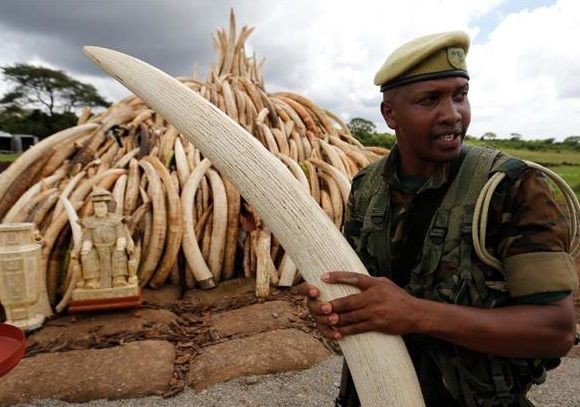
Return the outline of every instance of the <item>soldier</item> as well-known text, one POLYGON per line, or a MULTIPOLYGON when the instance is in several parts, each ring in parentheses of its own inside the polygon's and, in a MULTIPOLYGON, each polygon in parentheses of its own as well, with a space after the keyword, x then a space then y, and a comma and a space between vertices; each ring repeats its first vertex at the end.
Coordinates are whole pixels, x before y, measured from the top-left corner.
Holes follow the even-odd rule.
POLYGON ((129 274, 126 250, 131 254, 132 250, 132 243, 125 226, 121 215, 109 212, 109 203, 113 200, 110 192, 102 188, 96 187, 90 195, 94 208, 94 216, 84 218, 79 221, 82 227, 82 245, 80 255, 81 259, 83 280, 79 285, 83 288, 95 289, 100 288, 123 287, 129 285, 128 278, 129 274))
MULTIPOLYGON (((394 51, 376 74, 375 81, 383 94, 381 112, 388 126, 396 132, 397 143, 389 155, 363 170, 353 180, 343 232, 373 277, 347 272, 331 272, 322 276, 323 282, 354 285, 362 292, 328 302, 318 301, 318 288, 305 283, 302 287, 308 306, 324 336, 336 340, 348 335, 374 331, 403 336, 416 370, 427 406, 533 406, 525 395, 532 384, 544 382, 546 370, 555 367, 574 342, 575 321, 571 293, 577 286, 574 262, 568 252, 570 242, 566 220, 543 176, 520 161, 492 149, 463 146, 463 142, 472 115, 468 99, 469 79, 465 59, 469 46, 469 37, 460 31, 417 38, 394 51), (471 229, 475 201, 490 176, 499 171, 507 174, 493 195, 487 221, 486 248, 503 264, 500 271, 479 260, 473 249, 471 229)), ((337 406, 358 406, 359 402, 346 365, 337 406)))

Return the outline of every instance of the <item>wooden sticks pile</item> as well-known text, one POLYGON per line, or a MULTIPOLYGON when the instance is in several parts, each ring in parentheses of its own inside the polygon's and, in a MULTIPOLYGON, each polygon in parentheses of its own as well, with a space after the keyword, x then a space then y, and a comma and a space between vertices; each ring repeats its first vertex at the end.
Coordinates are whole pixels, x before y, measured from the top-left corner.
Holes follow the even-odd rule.
MULTIPOLYGON (((240 196, 239 192, 213 168, 208 160, 172 126, 135 96, 129 96, 95 117, 87 108, 80 117, 78 126, 53 135, 26 152, 0 176, 0 217, 4 222, 34 222, 40 229, 45 241, 43 248, 49 297, 52 304, 70 283, 66 256, 72 246, 70 218, 62 205, 70 203, 82 218, 93 210, 87 198, 93 186, 105 188, 113 192, 116 212, 125 215, 140 259, 138 273, 141 286, 160 287, 168 281, 187 287, 211 288, 222 280, 241 275, 257 277, 257 295, 268 295, 270 285, 291 286, 299 277, 295 265, 254 211, 240 196)), ((256 57, 246 57, 244 44, 253 29, 245 26, 237 36, 235 18, 232 11, 229 32, 219 29, 214 39, 219 61, 210 69, 206 82, 194 76, 177 78, 223 111, 255 137, 273 154, 281 160, 339 228, 342 224, 351 179, 359 170, 389 152, 385 149, 362 146, 350 133, 345 123, 337 116, 317 106, 307 98, 288 92, 267 94, 256 57)))

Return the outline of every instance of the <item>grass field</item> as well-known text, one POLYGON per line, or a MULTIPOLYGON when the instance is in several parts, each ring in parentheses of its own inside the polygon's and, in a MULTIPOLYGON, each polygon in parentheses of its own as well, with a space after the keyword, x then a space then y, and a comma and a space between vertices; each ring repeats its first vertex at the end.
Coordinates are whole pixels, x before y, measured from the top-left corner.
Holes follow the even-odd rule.
POLYGON ((564 179, 572 188, 575 192, 578 198, 580 199, 580 166, 557 166, 550 168, 564 179))
POLYGON ((532 161, 545 166, 556 167, 554 166, 570 165, 579 166, 580 171, 580 151, 566 150, 560 152, 554 151, 541 151, 519 150, 515 150, 505 149, 504 151, 509 154, 522 159, 532 161))
POLYGON ((17 157, 18 159, 19 154, 6 154, 2 153, 1 155, 0 153, 0 162, 12 162, 16 160, 17 157))
POLYGON ((551 151, 508 150, 504 150, 506 153, 522 159, 532 161, 542 165, 548 167, 562 177, 566 182, 575 192, 580 201, 580 152, 571 150, 566 150, 561 152, 551 151))

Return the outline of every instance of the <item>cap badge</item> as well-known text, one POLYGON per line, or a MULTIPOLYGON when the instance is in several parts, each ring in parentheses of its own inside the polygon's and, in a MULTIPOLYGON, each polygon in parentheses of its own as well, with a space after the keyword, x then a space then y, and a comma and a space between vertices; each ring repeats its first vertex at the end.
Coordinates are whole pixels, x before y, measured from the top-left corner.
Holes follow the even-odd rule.
POLYGON ((465 53, 462 48, 452 47, 448 47, 447 50, 448 61, 454 68, 459 69, 465 69, 465 53))

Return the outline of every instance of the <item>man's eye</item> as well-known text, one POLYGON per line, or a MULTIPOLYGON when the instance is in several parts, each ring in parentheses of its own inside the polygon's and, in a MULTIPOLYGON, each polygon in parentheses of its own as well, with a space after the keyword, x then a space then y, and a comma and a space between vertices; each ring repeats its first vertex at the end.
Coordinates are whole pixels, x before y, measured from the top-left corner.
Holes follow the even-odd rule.
POLYGON ((467 96, 468 92, 467 91, 463 91, 458 93, 454 95, 455 100, 459 101, 463 101, 467 96))
POLYGON ((419 100, 419 104, 424 105, 429 105, 434 104, 437 100, 438 99, 434 96, 428 96, 424 97, 419 100))

